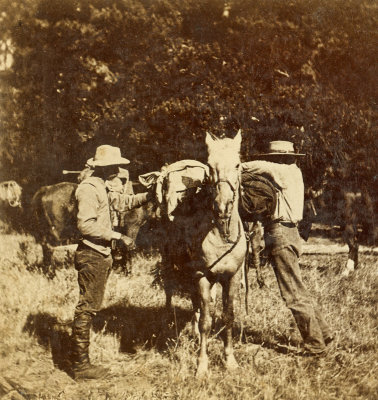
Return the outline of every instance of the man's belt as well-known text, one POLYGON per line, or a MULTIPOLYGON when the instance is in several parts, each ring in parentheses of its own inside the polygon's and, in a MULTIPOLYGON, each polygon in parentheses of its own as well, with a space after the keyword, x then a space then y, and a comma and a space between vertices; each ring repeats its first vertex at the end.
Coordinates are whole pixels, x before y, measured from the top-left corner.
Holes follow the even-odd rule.
POLYGON ((111 241, 103 239, 98 239, 91 237, 84 236, 83 239, 84 239, 96 245, 102 246, 105 247, 111 247, 111 241))

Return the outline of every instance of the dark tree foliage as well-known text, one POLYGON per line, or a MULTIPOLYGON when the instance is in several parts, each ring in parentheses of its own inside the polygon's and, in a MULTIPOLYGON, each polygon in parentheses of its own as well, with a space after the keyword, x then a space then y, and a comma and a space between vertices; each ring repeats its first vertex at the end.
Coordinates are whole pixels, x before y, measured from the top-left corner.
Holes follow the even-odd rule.
POLYGON ((118 145, 133 162, 130 168, 133 175, 158 168, 165 163, 184 158, 204 159, 203 139, 206 130, 218 135, 233 135, 240 126, 243 132, 243 158, 247 159, 271 139, 292 139, 299 149, 309 155, 302 164, 307 184, 317 185, 327 171, 350 183, 363 181, 372 186, 376 172, 376 111, 377 9, 377 2, 366 0, 295 0, 289 1, 231 0, 229 17, 223 16, 225 2, 221 0, 61 0, 18 1, 2 0, 0 12, 3 24, 0 40, 11 38, 14 63, 1 82, 2 119, 1 126, 1 159, 2 179, 12 178, 33 187, 62 180, 61 169, 81 169, 99 143, 118 145))

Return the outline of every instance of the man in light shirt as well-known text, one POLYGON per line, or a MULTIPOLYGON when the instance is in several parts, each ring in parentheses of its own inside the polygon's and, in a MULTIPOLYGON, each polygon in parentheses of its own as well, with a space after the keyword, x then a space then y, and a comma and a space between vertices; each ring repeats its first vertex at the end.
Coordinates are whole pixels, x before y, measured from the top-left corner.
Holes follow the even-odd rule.
POLYGON ((304 186, 302 174, 296 163, 296 158, 305 154, 295 153, 293 143, 285 141, 274 141, 269 144, 269 152, 261 155, 259 160, 242 163, 242 169, 247 170, 251 173, 261 175, 273 182, 278 189, 277 194, 277 203, 271 221, 264 224, 264 233, 265 245, 270 257, 278 283, 281 295, 287 306, 291 310, 304 342, 304 355, 317 355, 324 352, 327 344, 333 340, 329 327, 325 321, 319 308, 313 301, 311 296, 303 282, 299 265, 299 257, 301 253, 301 241, 297 226, 303 215, 304 193, 304 186))
MULTIPOLYGON (((108 191, 111 186, 111 180, 116 179, 119 172, 119 166, 130 164, 128 159, 121 157, 120 148, 107 145, 102 145, 97 148, 95 156, 87 161, 88 165, 94 169, 93 173, 81 182, 76 191, 76 198, 78 206, 77 224, 82 237, 75 254, 75 267, 78 272, 78 280, 80 295, 75 311, 72 336, 72 372, 75 380, 102 378, 108 374, 107 370, 99 366, 95 366, 90 363, 88 353, 90 341, 90 329, 93 317, 100 308, 104 295, 106 282, 112 265, 111 244, 114 240, 118 246, 129 249, 135 245, 132 239, 115 231, 111 218, 108 191)), ((126 194, 121 191, 112 192, 113 197, 118 194, 117 204, 124 209, 130 209, 140 206, 149 200, 149 193, 143 193, 135 195, 126 194)))

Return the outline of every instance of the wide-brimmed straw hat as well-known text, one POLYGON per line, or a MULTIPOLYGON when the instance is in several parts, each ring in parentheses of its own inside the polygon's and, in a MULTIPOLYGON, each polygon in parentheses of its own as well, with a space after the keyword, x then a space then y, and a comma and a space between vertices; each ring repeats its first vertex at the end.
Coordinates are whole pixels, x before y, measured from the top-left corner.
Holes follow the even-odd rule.
POLYGON ((96 151, 95 156, 87 161, 87 164, 92 167, 101 166, 101 167, 105 166, 116 165, 126 165, 130 163, 128 159, 121 157, 121 153, 120 148, 108 145, 102 145, 97 147, 96 151))
POLYGON ((267 153, 259 154, 260 156, 277 155, 301 156, 305 156, 307 154, 300 153, 296 153, 294 150, 294 145, 292 142, 286 141, 270 141, 268 147, 268 151, 267 153))

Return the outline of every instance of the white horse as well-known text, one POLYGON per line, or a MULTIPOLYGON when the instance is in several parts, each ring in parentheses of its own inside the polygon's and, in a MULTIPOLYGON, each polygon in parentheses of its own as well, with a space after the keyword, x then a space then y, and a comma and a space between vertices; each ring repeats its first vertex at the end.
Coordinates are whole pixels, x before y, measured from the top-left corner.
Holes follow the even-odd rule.
MULTIPOLYGON (((238 205, 240 178, 240 155, 241 135, 240 130, 234 138, 218 139, 209 134, 205 137, 208 153, 208 175, 205 183, 200 190, 193 191, 192 195, 176 207, 173 218, 167 219, 164 229, 165 243, 162 254, 162 263, 166 271, 176 271, 191 293, 194 310, 199 312, 200 351, 197 368, 197 376, 204 376, 208 371, 208 362, 207 345, 212 321, 210 309, 211 301, 211 289, 217 281, 222 285, 223 317, 225 327, 224 344, 226 369, 235 369, 238 365, 233 354, 232 335, 232 328, 234 320, 234 299, 239 286, 239 278, 237 273, 243 265, 246 252, 246 244, 243 227, 238 212, 238 205)), ((166 175, 164 186, 164 201, 168 204, 172 195, 177 192, 177 177, 166 175)), ((175 287, 173 283, 165 284, 168 307, 175 287)))

